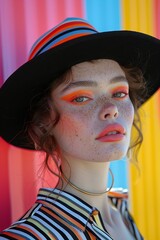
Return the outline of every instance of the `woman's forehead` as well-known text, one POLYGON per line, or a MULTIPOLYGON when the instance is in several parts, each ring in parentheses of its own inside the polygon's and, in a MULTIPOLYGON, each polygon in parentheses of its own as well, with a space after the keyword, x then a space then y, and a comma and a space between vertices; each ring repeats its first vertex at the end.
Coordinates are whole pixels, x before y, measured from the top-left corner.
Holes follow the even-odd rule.
POLYGON ((102 59, 98 60, 94 60, 89 62, 83 62, 73 66, 69 72, 70 73, 66 75, 65 81, 56 88, 53 92, 56 93, 64 93, 65 91, 83 87, 91 88, 95 88, 99 86, 105 87, 109 84, 120 84, 122 83, 128 85, 128 82, 125 76, 124 72, 118 63, 112 60, 106 59, 102 59))
POLYGON ((125 74, 124 72, 120 66, 116 61, 108 59, 97 59, 99 60, 94 60, 86 62, 83 62, 76 65, 72 66, 71 71, 72 69, 72 81, 76 81, 81 79, 83 82, 83 79, 88 80, 94 79, 94 77, 97 78, 97 75, 101 77, 102 76, 108 77, 109 78, 111 74, 111 77, 117 77, 117 75, 124 76, 125 78, 125 74))

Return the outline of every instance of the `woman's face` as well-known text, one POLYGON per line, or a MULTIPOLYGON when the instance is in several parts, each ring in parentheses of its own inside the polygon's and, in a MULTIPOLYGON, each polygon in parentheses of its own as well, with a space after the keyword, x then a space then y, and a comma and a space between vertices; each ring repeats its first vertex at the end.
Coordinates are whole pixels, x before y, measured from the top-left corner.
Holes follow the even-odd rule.
POLYGON ((54 103, 60 114, 60 120, 53 130, 53 134, 59 146, 62 156, 69 158, 83 160, 93 162, 102 162, 116 160, 120 159, 126 155, 129 146, 131 127, 133 122, 134 110, 132 103, 129 97, 129 86, 125 74, 117 62, 106 59, 103 59, 90 62, 83 62, 72 67, 72 80, 68 83, 63 83, 52 92, 52 98, 54 103))

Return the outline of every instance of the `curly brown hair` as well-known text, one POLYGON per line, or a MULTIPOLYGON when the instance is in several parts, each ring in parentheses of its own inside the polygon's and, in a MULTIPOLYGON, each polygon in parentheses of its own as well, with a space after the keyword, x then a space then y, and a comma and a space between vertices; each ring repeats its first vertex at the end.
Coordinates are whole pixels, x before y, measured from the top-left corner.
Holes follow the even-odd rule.
POLYGON ((130 161, 134 163, 137 167, 138 165, 138 153, 140 148, 143 141, 143 136, 141 128, 141 121, 138 109, 144 101, 144 98, 145 100, 147 94, 147 90, 142 71, 138 68, 134 67, 135 68, 130 68, 122 67, 121 65, 121 67, 125 73, 127 79, 129 84, 129 95, 131 100, 134 107, 134 118, 133 122, 134 134, 131 135, 130 147, 129 147, 127 155, 129 156, 131 155, 130 161), (131 152, 132 154, 129 153, 131 152))
MULTIPOLYGON (((59 174, 54 173, 51 168, 49 162, 49 158, 52 157, 58 169, 58 164, 54 157, 54 153, 58 147, 56 141, 54 137, 51 133, 54 126, 59 122, 60 116, 58 110, 52 103, 51 107, 51 92, 58 87, 62 83, 71 81, 72 77, 72 70, 70 69, 63 73, 59 78, 55 79, 52 83, 46 90, 42 97, 34 105, 33 103, 30 112, 30 120, 27 129, 29 135, 35 145, 35 148, 46 153, 45 160, 45 164, 50 171, 54 174, 59 177, 59 174), (51 110, 54 110, 56 116, 54 119, 51 115, 51 110)), ((129 95, 134 107, 135 115, 133 123, 133 127, 134 127, 136 131, 136 135, 131 140, 130 146, 128 152, 132 150, 133 153, 132 158, 133 162, 137 163, 137 159, 138 151, 142 143, 143 139, 141 128, 141 123, 139 114, 138 109, 142 102, 145 97, 146 92, 145 83, 141 70, 135 67, 129 68, 121 66, 122 70, 124 71, 129 84, 129 95)))

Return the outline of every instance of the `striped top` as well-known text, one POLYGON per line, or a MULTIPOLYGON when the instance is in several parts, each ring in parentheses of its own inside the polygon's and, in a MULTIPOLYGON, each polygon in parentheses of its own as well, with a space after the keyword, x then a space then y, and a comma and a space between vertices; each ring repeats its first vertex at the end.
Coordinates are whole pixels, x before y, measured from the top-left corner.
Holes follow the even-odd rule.
MULTIPOLYGON (((91 206, 81 199, 73 195, 66 192, 55 189, 42 188, 39 192, 37 199, 34 205, 21 219, 16 222, 10 227, 2 232, 0 235, 1 240, 5 239, 32 240, 40 240, 44 239, 51 240, 51 239, 56 240, 92 240, 111 240, 111 237, 105 228, 100 213, 96 208, 91 206)), ((131 216, 128 211, 127 206, 127 201, 126 194, 116 194, 110 193, 109 198, 114 205, 120 212, 123 220, 130 232, 136 240, 142 240, 143 238, 139 232, 131 216)))

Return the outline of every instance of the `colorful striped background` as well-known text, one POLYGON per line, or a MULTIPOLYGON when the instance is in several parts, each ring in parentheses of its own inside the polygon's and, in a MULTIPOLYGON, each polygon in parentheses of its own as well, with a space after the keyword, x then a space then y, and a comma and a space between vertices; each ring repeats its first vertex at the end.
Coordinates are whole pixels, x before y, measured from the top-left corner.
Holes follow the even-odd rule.
MULTIPOLYGON (((88 20, 100 31, 127 29, 144 32, 160 38, 160 0, 75 0, 0 0, 0 84, 17 68, 27 60, 29 51, 34 41, 43 33, 67 17, 82 17, 88 20)), ((132 213, 142 233, 147 240, 155 240, 160 239, 160 233, 159 229, 160 223, 160 206, 159 202, 160 196, 160 192, 158 184, 160 183, 160 155, 158 138, 160 134, 160 93, 157 93, 141 110, 141 114, 143 121, 144 138, 145 138, 139 157, 140 176, 135 167, 122 160, 111 165, 115 176, 115 186, 122 187, 129 187, 130 191, 130 204, 132 213)), ((39 162, 39 153, 34 153, 30 151, 22 150, 9 145, 0 138, 0 190, 1 194, 0 203, 0 229, 7 227, 13 221, 26 211, 34 201, 38 188, 42 185, 53 187, 56 180, 50 175, 42 176, 40 167, 42 160, 42 155, 39 162)))

